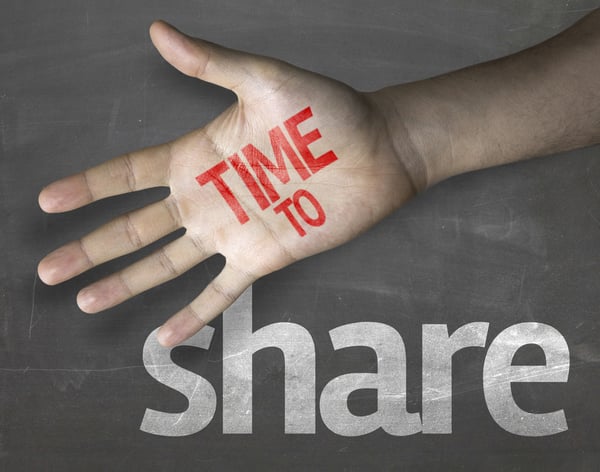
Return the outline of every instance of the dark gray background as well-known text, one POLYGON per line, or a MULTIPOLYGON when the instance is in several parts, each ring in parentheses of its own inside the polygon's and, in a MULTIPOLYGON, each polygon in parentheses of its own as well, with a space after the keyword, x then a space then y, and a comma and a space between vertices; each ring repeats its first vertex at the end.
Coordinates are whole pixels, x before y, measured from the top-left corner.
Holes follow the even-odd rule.
MULTIPOLYGON (((216 417, 204 431, 186 438, 155 437, 138 431, 145 408, 179 412, 188 406, 184 397, 151 379, 142 365, 142 347, 147 334, 194 297, 222 265, 217 256, 184 276, 96 317, 82 314, 75 305, 75 293, 86 284, 140 257, 125 257, 57 287, 46 287, 35 276, 37 261, 49 251, 120 213, 166 195, 165 189, 112 199, 63 215, 45 216, 37 207, 37 193, 46 183, 129 150, 168 140, 208 122, 234 100, 228 92, 180 75, 160 58, 149 41, 147 29, 153 19, 164 18, 184 30, 216 42, 277 57, 368 90, 429 76, 510 53, 554 35, 599 4, 595 1, 392 0, 337 2, 298 1, 19 1, 3 0, 0 14, 0 204, 1 219, 0 312, 0 468, 12 470, 344 470, 598 470, 600 406, 598 400, 600 273, 600 164, 598 147, 456 177, 430 190, 353 242, 267 277, 254 285, 254 327, 283 320, 299 323, 312 332, 317 350, 317 392, 332 378, 345 372, 373 370, 373 356, 367 349, 332 350, 327 331, 344 323, 371 320, 390 324, 401 333, 407 346, 409 411, 420 411, 421 324, 447 322, 451 331, 470 321, 489 321, 488 344, 503 328, 522 321, 548 322, 563 334, 571 350, 571 370, 568 384, 515 386, 515 394, 524 408, 540 412, 564 407, 570 430, 554 437, 525 438, 508 434, 494 423, 485 406, 481 385, 483 349, 469 349, 455 355, 453 434, 397 438, 380 431, 354 439, 333 435, 317 417, 317 435, 283 435, 282 359, 276 350, 268 350, 255 355, 254 435, 222 435, 220 413, 221 338, 220 321, 210 353, 183 348, 173 354, 178 362, 210 379, 220 396, 216 417)), ((350 402, 354 412, 367 413, 374 408, 373 396, 366 392, 350 402)))

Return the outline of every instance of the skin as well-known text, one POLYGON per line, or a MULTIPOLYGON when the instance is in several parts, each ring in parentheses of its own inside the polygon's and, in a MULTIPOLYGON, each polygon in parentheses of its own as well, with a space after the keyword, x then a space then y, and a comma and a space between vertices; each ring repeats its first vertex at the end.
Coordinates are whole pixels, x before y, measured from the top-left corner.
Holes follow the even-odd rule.
POLYGON ((168 186, 172 192, 166 199, 118 218, 91 233, 52 252, 39 263, 38 274, 46 284, 56 285, 104 262, 136 250, 183 226, 186 234, 146 258, 83 289, 76 299, 81 310, 92 314, 118 304, 135 295, 174 278, 217 252, 226 258, 225 268, 191 303, 169 319, 159 330, 158 339, 165 346, 174 346, 194 334, 223 311, 256 279, 299 260, 346 242, 378 222, 418 192, 448 177, 460 173, 600 142, 600 11, 596 11, 557 37, 515 55, 423 81, 391 87, 372 93, 360 93, 344 84, 273 59, 235 51, 182 34, 164 22, 154 22, 149 33, 160 54, 179 71, 234 91, 238 101, 205 127, 165 144, 133 152, 53 183, 41 191, 38 204, 48 213, 68 211, 106 197, 156 186, 168 186), (319 227, 306 226, 307 234, 301 238, 285 217, 269 208, 262 212, 241 179, 231 169, 223 177, 251 219, 242 225, 212 184, 201 187, 194 178, 250 143, 269 155, 268 131, 310 105, 314 116, 299 126, 304 134, 317 127, 322 137, 309 147, 316 156, 332 149, 339 158, 304 181, 289 165, 290 181, 284 185, 271 178, 282 199, 303 188, 313 194, 325 211, 327 220, 319 227))

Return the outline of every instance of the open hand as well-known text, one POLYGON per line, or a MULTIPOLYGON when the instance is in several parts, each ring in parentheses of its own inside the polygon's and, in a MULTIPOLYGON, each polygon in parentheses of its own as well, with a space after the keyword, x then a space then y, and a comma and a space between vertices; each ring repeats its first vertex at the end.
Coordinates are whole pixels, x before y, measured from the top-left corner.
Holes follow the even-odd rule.
POLYGON ((47 284, 61 283, 95 266, 138 249, 183 226, 185 234, 144 259, 83 289, 77 296, 78 304, 84 312, 94 313, 116 305, 133 296, 180 275, 212 255, 220 252, 227 260, 222 272, 189 304, 164 324, 157 335, 162 345, 172 346, 191 336, 229 306, 256 279, 300 259, 325 250, 349 240, 390 213, 415 192, 389 137, 384 114, 371 95, 359 93, 344 84, 273 59, 247 54, 188 37, 163 22, 155 22, 150 29, 152 41, 163 57, 181 72, 232 90, 239 100, 209 124, 174 141, 121 156, 93 168, 50 184, 39 195, 40 208, 49 213, 68 211, 106 197, 157 186, 170 186, 171 194, 163 200, 117 218, 93 232, 52 252, 39 263, 39 277, 47 284))

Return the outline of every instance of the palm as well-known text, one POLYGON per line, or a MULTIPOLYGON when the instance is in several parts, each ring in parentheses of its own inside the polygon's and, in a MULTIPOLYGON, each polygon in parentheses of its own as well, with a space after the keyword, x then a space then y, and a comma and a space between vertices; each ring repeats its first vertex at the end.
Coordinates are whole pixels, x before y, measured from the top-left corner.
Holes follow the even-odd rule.
POLYGON ((154 26, 153 40, 165 58, 183 72, 192 75, 200 71, 200 78, 234 89, 239 101, 208 125, 169 144, 131 154, 54 184, 41 193, 40 204, 49 211, 63 211, 109 195, 159 185, 169 185, 172 194, 163 201, 121 218, 78 241, 60 249, 40 263, 40 277, 50 283, 58 283, 104 261, 142 247, 179 227, 186 227, 185 235, 138 263, 83 290, 78 301, 85 311, 100 311, 178 275, 213 254, 220 253, 226 257, 225 268, 194 301, 171 319, 163 334, 163 343, 174 344, 191 335, 223 310, 257 278, 300 259, 343 243, 378 221, 410 195, 410 186, 386 136, 382 118, 366 97, 340 83, 273 60, 249 56, 186 39, 163 24, 154 26), (272 162, 276 163, 269 131, 277 126, 285 130, 284 122, 309 106, 313 115, 296 127, 303 135, 317 128, 322 136, 309 145, 315 158, 331 150, 338 158, 316 171, 300 159, 293 163, 284 152, 286 180, 265 169, 261 180, 243 148, 251 144, 272 162), (325 217, 315 223, 319 211, 307 196, 296 201, 306 206, 307 220, 303 220, 292 203, 288 208, 298 223, 294 225, 279 205, 299 192, 313 197, 325 217), (212 179, 200 185, 196 178, 222 162, 219 175, 240 207, 236 210, 212 179), (251 170, 243 179, 239 165, 251 170), (248 184, 248 174, 254 179, 255 188, 248 184), (231 157, 238 157, 236 169, 231 157), (265 175, 272 192, 264 184, 265 175), (233 70, 238 62, 240 71, 233 70))

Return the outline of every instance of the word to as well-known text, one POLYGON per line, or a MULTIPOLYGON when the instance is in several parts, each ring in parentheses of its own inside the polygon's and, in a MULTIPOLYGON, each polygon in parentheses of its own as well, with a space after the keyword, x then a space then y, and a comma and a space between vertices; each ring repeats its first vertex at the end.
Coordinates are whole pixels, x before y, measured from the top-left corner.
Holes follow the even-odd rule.
POLYGON ((280 126, 276 126, 268 132, 272 152, 275 162, 270 159, 252 144, 248 144, 241 149, 241 153, 245 158, 245 162, 237 152, 196 177, 197 182, 202 186, 212 183, 216 189, 236 216, 240 224, 245 224, 250 218, 238 199, 225 179, 225 174, 232 168, 248 189, 259 207, 263 211, 279 201, 272 209, 275 214, 283 214, 300 236, 305 236, 306 231, 297 218, 296 214, 309 225, 314 227, 323 225, 326 218, 324 210, 312 193, 303 189, 297 190, 292 196, 282 200, 267 172, 283 184, 290 182, 290 176, 284 155, 302 180, 306 180, 325 167, 337 160, 336 154, 330 150, 315 158, 308 146, 321 138, 321 134, 317 128, 303 134, 299 131, 298 126, 313 116, 311 108, 307 107, 282 123, 296 148, 289 142, 280 126), (309 203, 313 210, 305 210, 309 203))
MULTIPOLYGON (((377 354, 377 372, 344 374, 332 379, 322 390, 319 404, 322 421, 333 432, 342 436, 362 436, 380 428, 391 435, 404 436, 420 432, 428 434, 451 434, 452 427, 452 355, 463 348, 486 346, 488 322, 473 322, 460 327, 449 336, 446 324, 425 324, 422 328, 422 414, 406 411, 406 359, 403 339, 397 331, 388 325, 376 322, 358 322, 341 326, 329 331, 334 350, 357 346, 369 347, 377 354), (373 389, 377 391, 377 410, 371 414, 359 416, 353 414, 347 405, 351 393, 360 389, 373 389)), ((252 297, 250 288, 223 315, 223 434, 252 433, 252 357, 255 352, 272 346, 283 351, 285 367, 285 433, 315 434, 316 401, 315 374, 315 347, 311 334, 299 324, 284 322, 274 323, 252 332, 252 297)), ((555 434, 568 429, 563 410, 544 413, 533 413, 522 410, 514 401, 510 384, 517 382, 567 382, 569 368, 569 351, 565 338, 554 328, 543 323, 527 322, 507 327, 490 343, 485 359, 483 370, 483 391, 488 410, 497 424, 510 433, 522 436, 543 436, 555 434), (520 347, 530 344, 538 345, 545 353, 545 365, 512 365, 513 357, 520 347)), ((169 350, 158 343, 155 330, 148 337, 143 348, 143 359, 146 370, 157 381, 185 395, 189 403, 187 410, 178 414, 146 409, 140 428, 144 432, 164 436, 182 436, 194 434, 207 426, 214 417, 217 403, 215 390, 208 380, 173 363, 169 350)), ((184 345, 208 350, 215 329, 208 326, 186 341, 184 345)))

